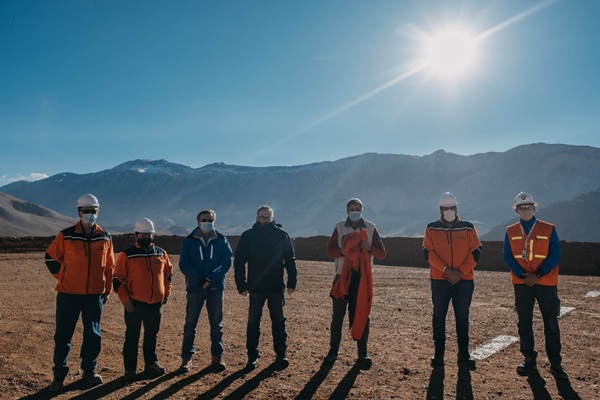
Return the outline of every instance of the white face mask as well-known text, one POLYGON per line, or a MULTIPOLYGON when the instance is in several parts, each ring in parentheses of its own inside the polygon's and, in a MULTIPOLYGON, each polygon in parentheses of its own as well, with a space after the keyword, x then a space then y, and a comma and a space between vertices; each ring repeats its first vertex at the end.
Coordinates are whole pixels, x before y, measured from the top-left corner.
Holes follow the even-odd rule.
POLYGON ((454 210, 446 210, 444 211, 443 212, 443 217, 445 221, 449 222, 453 222, 456 218, 456 211, 454 210))
POLYGON ((201 222, 200 224, 200 228, 202 232, 206 233, 211 232, 214 228, 214 223, 212 222, 201 222))
POLYGON ((358 211, 353 211, 348 213, 351 221, 355 222, 359 221, 362 217, 362 212, 358 211))
POLYGON ((534 215, 534 210, 519 210, 517 211, 520 218, 524 221, 528 221, 532 219, 534 215))
POLYGON ((93 225, 96 222, 97 218, 97 214, 82 214, 81 219, 81 221, 89 225, 93 225))

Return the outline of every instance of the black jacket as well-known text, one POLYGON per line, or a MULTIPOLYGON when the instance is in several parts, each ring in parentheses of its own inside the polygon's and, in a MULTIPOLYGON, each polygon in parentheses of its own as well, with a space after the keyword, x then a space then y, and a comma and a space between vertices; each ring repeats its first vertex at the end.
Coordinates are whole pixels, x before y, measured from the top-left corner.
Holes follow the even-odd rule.
POLYGON ((234 261, 235 278, 237 289, 241 293, 247 290, 251 293, 266 293, 279 291, 284 289, 284 267, 287 272, 287 287, 295 290, 297 279, 297 272, 293 245, 289 236, 279 225, 273 222, 265 225, 256 222, 253 227, 242 234, 239 241, 235 252, 234 261), (248 276, 246 279, 246 263, 248 267, 248 276))

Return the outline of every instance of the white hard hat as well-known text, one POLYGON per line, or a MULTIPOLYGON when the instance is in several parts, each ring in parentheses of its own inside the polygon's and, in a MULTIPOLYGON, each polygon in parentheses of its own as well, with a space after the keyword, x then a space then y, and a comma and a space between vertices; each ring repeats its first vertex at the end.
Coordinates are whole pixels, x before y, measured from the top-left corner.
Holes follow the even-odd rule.
POLYGON ((534 200, 532 195, 528 193, 524 192, 520 192, 515 198, 514 201, 514 205, 511 207, 514 209, 521 205, 527 205, 531 204, 536 207, 539 205, 534 200))
POLYGON ((99 203, 97 199, 94 195, 88 193, 83 195, 78 199, 77 204, 77 208, 86 207, 99 207, 99 203))
POLYGON ((439 206, 442 207, 454 207, 458 205, 457 199, 456 198, 453 194, 449 192, 444 192, 440 197, 439 202, 439 206))
POLYGON ((134 227, 134 232, 137 233, 155 233, 154 225, 152 221, 148 218, 144 218, 137 221, 134 227))

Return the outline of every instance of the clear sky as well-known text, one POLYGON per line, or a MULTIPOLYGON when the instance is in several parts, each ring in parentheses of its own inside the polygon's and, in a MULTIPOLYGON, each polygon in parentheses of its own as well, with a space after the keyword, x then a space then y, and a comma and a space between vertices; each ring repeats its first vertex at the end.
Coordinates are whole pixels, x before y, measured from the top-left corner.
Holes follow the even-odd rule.
POLYGON ((463 155, 504 150, 523 144, 540 142, 600 146, 600 0, 384 1, 345 0, 265 1, 258 0, 188 1, 74 0, 0 0, 0 186, 16 179, 36 179, 62 172, 88 173, 103 170, 133 159, 163 159, 197 168, 213 162, 252 166, 293 165, 334 160, 367 152, 426 155, 440 149, 463 155), (441 43, 451 57, 463 52, 442 41, 453 34, 467 40, 468 62, 449 71, 435 67, 427 46, 441 43))

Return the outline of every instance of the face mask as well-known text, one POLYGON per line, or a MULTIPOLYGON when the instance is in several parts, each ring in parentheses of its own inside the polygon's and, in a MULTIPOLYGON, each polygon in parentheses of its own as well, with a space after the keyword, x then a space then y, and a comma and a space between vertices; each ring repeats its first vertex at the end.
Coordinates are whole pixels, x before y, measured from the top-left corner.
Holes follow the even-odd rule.
POLYGON ((518 210, 518 214, 521 219, 525 221, 528 221, 532 219, 534 215, 534 210, 518 210))
POLYGON ((444 211, 443 212, 443 217, 445 221, 449 222, 453 222, 456 218, 456 211, 454 210, 446 210, 444 211))
POLYGON ((214 223, 212 222, 201 222, 200 224, 200 228, 202 231, 203 232, 207 233, 213 230, 214 228, 214 223))
POLYGON ((81 219, 81 221, 89 225, 93 225, 96 222, 97 218, 97 214, 82 214, 81 219))
POLYGON ((353 211, 348 213, 351 221, 355 222, 359 221, 362 217, 362 212, 360 211, 353 211))
POLYGON ((138 245, 143 248, 147 248, 153 243, 153 239, 151 238, 138 238, 137 241, 138 245))

